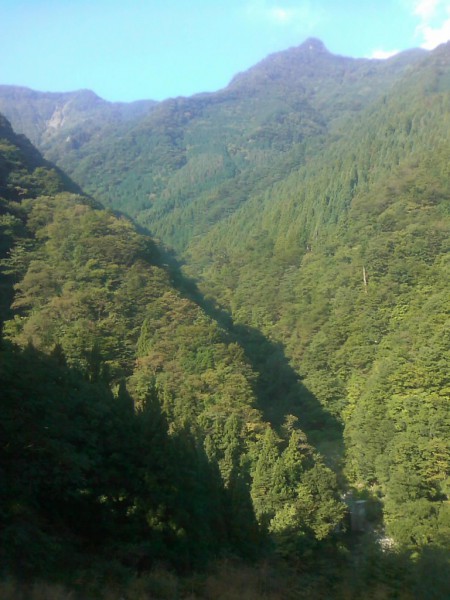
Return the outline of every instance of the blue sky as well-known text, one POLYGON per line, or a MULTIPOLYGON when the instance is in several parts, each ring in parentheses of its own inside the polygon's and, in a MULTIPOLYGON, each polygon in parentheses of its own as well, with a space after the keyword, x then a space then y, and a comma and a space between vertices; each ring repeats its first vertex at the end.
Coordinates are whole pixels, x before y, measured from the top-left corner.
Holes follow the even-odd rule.
POLYGON ((245 70, 271 53, 298 45, 311 36, 320 38, 333 53, 356 57, 384 57, 392 53, 414 47, 431 49, 450 38, 450 0, 194 0, 0 0, 0 83, 22 85, 41 91, 67 91, 84 88, 92 89, 103 98, 114 101, 128 101, 146 98, 159 99, 221 89, 238 72, 245 70))

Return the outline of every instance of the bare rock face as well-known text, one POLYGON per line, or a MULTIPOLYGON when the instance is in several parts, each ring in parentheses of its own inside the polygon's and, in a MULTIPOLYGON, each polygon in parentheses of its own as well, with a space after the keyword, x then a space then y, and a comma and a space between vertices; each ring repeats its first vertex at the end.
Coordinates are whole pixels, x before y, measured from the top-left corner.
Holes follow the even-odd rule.
POLYGON ((39 92, 23 87, 16 86, 0 85, 0 113, 4 114, 12 124, 16 132, 24 134, 45 153, 48 145, 61 136, 65 140, 69 135, 86 139, 90 137, 87 133, 110 125, 127 121, 145 114, 158 104, 151 100, 146 100, 129 103, 117 103, 109 102, 99 97, 92 90, 79 90, 72 92, 57 93, 49 92, 39 92))
POLYGON ((64 108, 66 107, 57 107, 51 117, 47 122, 47 128, 50 129, 55 129, 55 130, 60 128, 63 127, 65 121, 64 108))

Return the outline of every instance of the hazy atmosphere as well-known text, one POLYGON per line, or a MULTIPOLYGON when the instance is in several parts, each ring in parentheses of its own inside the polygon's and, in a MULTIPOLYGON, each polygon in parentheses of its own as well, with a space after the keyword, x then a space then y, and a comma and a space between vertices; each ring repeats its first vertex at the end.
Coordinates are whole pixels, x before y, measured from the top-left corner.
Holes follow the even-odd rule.
POLYGON ((0 7, 1 28, 0 49, 4 58, 0 67, 0 81, 4 84, 22 85, 43 91, 66 91, 88 88, 107 100, 126 101, 146 98, 156 100, 220 89, 238 72, 245 70, 270 53, 298 45, 308 37, 319 37, 331 52, 347 56, 383 58, 396 52, 415 47, 433 48, 450 37, 450 6, 446 0, 385 0, 362 2, 354 0, 337 1, 333 0, 191 0, 128 0, 2 0, 0 7))

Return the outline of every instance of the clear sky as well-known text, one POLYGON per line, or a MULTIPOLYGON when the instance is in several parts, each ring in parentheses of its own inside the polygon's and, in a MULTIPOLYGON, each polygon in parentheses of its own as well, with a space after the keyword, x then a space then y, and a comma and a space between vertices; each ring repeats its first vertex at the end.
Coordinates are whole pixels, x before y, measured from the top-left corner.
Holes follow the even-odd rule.
POLYGON ((214 91, 226 86, 236 73, 247 69, 271 53, 301 44, 308 37, 319 37, 332 53, 356 57, 382 57, 413 47, 433 48, 450 38, 450 0, 116 0, 0 0, 0 83, 21 85, 42 91, 69 91, 88 87, 107 100, 128 101, 139 99, 161 99, 207 91, 214 91))

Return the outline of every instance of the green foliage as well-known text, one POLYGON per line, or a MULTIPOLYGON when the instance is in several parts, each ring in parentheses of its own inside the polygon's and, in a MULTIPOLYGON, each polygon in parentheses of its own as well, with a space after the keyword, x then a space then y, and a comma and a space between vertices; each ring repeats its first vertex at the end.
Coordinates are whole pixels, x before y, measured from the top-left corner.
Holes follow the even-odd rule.
POLYGON ((149 401, 136 413, 130 398, 122 389, 116 399, 105 384, 85 382, 80 373, 60 365, 58 359, 45 356, 30 346, 23 351, 6 343, 1 351, 2 421, 1 427, 2 445, 0 468, 3 482, 1 495, 2 569, 27 577, 63 575, 65 569, 86 568, 90 560, 101 562, 102 558, 139 568, 165 558, 181 569, 201 564, 230 543, 223 488, 219 475, 189 435, 169 436, 158 403, 149 401))
MULTIPOLYGON (((449 465, 448 378, 448 243, 450 227, 448 173, 448 92, 428 86, 428 78, 446 62, 449 48, 442 47, 394 87, 394 91, 350 121, 322 146, 306 149, 305 163, 282 181, 253 196, 240 209, 201 238, 193 238, 187 251, 187 273, 200 279, 202 291, 232 313, 234 320, 259 329, 272 339, 282 343, 302 381, 327 411, 344 424, 345 475, 352 484, 375 487, 384 498, 385 526, 400 544, 416 548, 439 543, 449 535, 439 515, 447 506, 449 465)), ((330 464, 340 465, 328 426, 312 438, 327 454, 330 464)), ((285 521, 293 520, 294 509, 286 509, 285 521)))
MULTIPOLYGON (((437 589, 444 590, 450 531, 449 310, 449 242, 450 222, 448 46, 427 55, 408 53, 382 63, 331 56, 315 39, 298 48, 269 58, 218 93, 163 102, 150 112, 110 122, 104 112, 98 126, 74 119, 70 144, 63 143, 64 128, 52 137, 41 130, 41 144, 89 191, 112 207, 126 211, 180 253, 186 274, 198 281, 200 292, 164 264, 155 244, 128 221, 67 190, 57 171, 52 171, 23 138, 17 140, 6 122, 1 121, 0 182, 1 210, 2 306, 8 309, 5 335, 23 349, 5 350, 31 365, 53 360, 67 390, 67 414, 61 415, 48 371, 25 385, 37 388, 36 407, 53 416, 62 436, 42 437, 42 458, 33 456, 29 467, 49 471, 62 490, 60 523, 51 522, 36 491, 24 492, 26 514, 32 514, 32 532, 20 518, 13 537, 60 557, 85 549, 89 536, 82 516, 80 533, 69 516, 71 501, 99 517, 99 528, 89 551, 102 553, 102 539, 115 544, 117 560, 161 557, 186 570, 226 550, 252 558, 265 540, 294 565, 332 554, 340 565, 337 541, 345 511, 340 496, 350 488, 383 510, 367 519, 372 532, 365 538, 350 534, 345 541, 350 553, 344 572, 358 575, 347 590, 335 574, 304 588, 352 598, 371 590, 373 597, 426 597, 427 565, 436 559, 437 589), (72 420, 72 383, 64 383, 76 369, 80 399, 98 393, 85 410, 91 422, 81 431, 64 424, 72 420), (108 416, 108 426, 89 412, 99 406, 108 416), (66 458, 70 476, 53 460, 57 453, 66 458), (94 450, 86 457, 71 435, 94 450), (47 380, 50 405, 40 400, 47 380), (65 545, 62 529, 77 539, 65 545)), ((22 433, 11 429, 23 451, 33 423, 25 423, 22 433)), ((79 114, 92 114, 86 97, 79 114)), ((10 503, 5 523, 16 523, 10 503)), ((40 570, 31 550, 29 570, 40 570)), ((47 500, 55 512, 59 501, 47 500)))
MULTIPOLYGON (((84 196, 64 192, 23 199, 19 207, 6 200, 3 224, 7 243, 2 268, 14 282, 13 316, 3 326, 6 337, 1 371, 5 420, 2 468, 8 488, 3 505, 4 545, 13 547, 5 562, 5 570, 35 577, 47 568, 52 577, 62 576, 64 563, 76 572, 93 559, 99 566, 107 554, 118 565, 147 570, 154 560, 165 560, 180 570, 195 568, 228 551, 252 559, 260 552, 266 533, 257 521, 251 499, 260 445, 272 429, 257 406, 257 377, 235 335, 207 316, 200 306, 173 287, 170 273, 163 267, 156 246, 147 236, 140 234, 128 219, 94 207, 84 196)), ((299 484, 301 472, 294 463, 302 457, 289 453, 289 486, 299 484)), ((287 499, 276 491, 274 501, 278 512, 287 499)), ((324 537, 319 530, 312 530, 311 539, 324 537)), ((310 468, 316 463, 310 448, 310 468)))

